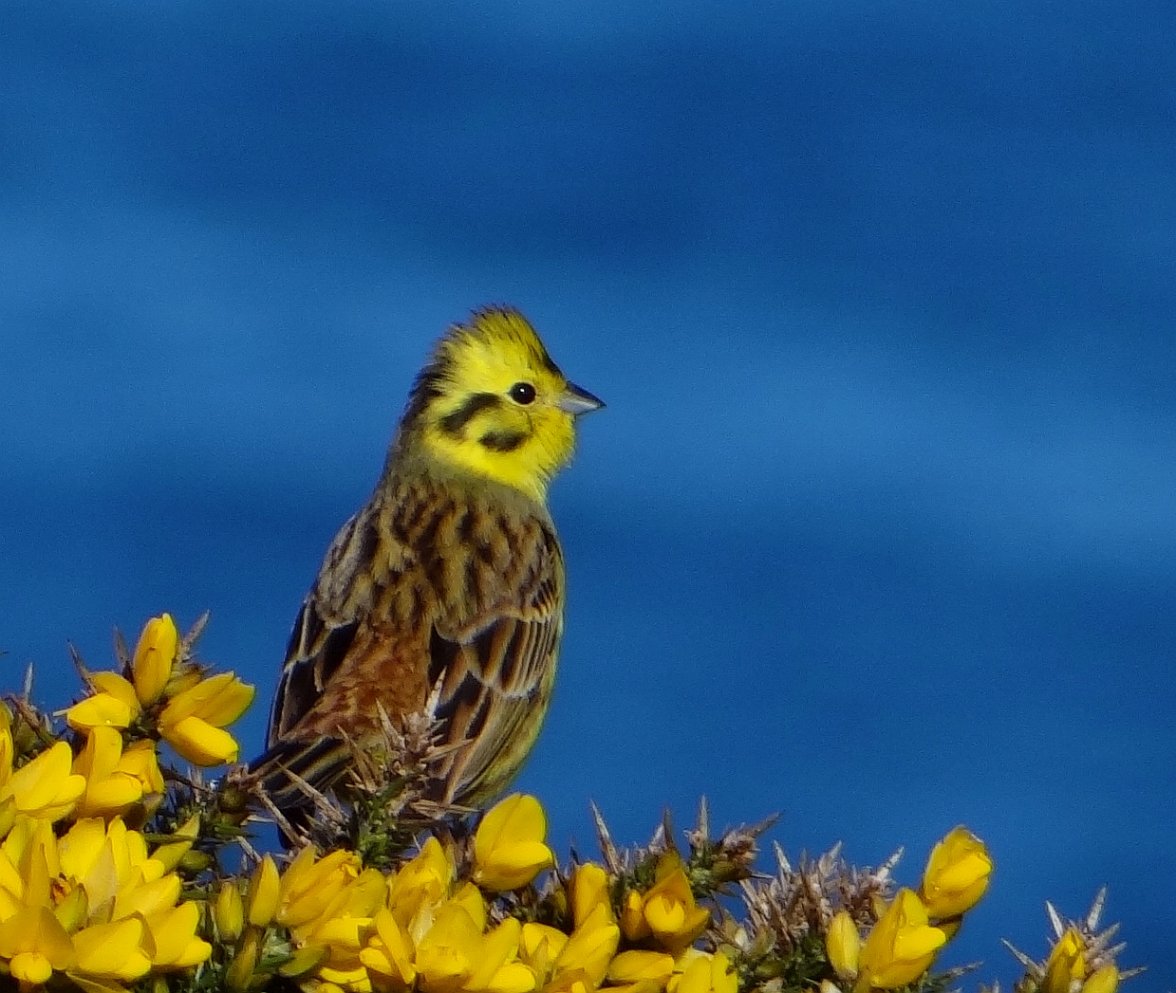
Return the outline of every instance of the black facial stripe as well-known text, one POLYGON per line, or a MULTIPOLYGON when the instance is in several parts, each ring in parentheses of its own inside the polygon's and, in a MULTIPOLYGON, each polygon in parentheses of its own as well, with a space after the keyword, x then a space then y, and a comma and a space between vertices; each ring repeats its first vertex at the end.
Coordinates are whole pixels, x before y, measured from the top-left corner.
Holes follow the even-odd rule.
POLYGON ((496 406, 501 402, 499 397, 495 394, 482 392, 469 396, 459 408, 441 418, 440 425, 443 431, 454 436, 460 436, 467 424, 480 412, 496 406))
POLYGON ((479 442, 486 448, 499 452, 509 452, 518 448, 527 438, 526 433, 510 431, 490 431, 480 437, 479 442))

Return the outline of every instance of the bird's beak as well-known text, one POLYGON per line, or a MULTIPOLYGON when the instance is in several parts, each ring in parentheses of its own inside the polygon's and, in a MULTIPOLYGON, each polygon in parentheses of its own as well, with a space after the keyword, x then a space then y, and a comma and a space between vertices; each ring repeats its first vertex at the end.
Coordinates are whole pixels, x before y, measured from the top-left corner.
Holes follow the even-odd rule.
POLYGON ((605 403, 591 393, 572 383, 568 383, 564 391, 557 400, 557 407, 564 412, 574 415, 581 415, 604 407, 605 403))

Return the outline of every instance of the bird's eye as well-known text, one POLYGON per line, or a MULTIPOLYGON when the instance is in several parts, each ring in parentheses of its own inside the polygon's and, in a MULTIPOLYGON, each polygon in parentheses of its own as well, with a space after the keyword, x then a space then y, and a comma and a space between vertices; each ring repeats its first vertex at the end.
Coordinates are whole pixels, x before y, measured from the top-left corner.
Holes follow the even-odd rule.
POLYGON ((534 401, 536 394, 535 388, 530 382, 517 382, 508 391, 509 396, 519 404, 526 405, 534 401))

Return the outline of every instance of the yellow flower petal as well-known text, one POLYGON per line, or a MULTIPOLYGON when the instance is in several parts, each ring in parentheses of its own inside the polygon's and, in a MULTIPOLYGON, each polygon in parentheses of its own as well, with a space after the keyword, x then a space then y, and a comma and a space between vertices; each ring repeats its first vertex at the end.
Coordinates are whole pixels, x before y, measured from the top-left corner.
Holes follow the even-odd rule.
POLYGON ((281 876, 279 905, 276 916, 278 923, 291 928, 296 928, 316 919, 330 903, 336 900, 359 874, 359 858, 353 853, 340 850, 329 853, 317 860, 313 848, 308 847, 301 850, 281 876))
POLYGON ((112 918, 116 920, 134 915, 150 916, 173 908, 179 899, 181 891, 181 882, 179 876, 174 873, 170 873, 158 879, 148 882, 143 882, 138 885, 128 884, 123 885, 116 894, 112 918))
POLYGON ((912 889, 900 889, 867 936, 859 955, 859 987, 894 988, 912 983, 929 968, 938 950, 947 941, 942 929, 929 926, 926 908, 912 889))
POLYGON ((480 948, 477 954, 473 971, 463 987, 469 993, 476 991, 490 991, 499 970, 508 960, 516 957, 521 931, 521 924, 517 919, 507 918, 497 927, 483 937, 480 948))
POLYGON ((853 979, 857 974, 859 957, 861 946, 861 938, 857 925, 846 911, 842 910, 835 915, 830 924, 826 937, 826 950, 829 961, 837 975, 844 979, 853 979))
POLYGON ((9 795, 15 798, 16 811, 34 817, 54 821, 70 813, 85 789, 86 782, 83 776, 71 774, 72 753, 68 743, 58 742, 11 775, 8 782, 0 792, 0 800, 9 795))
POLYGON ((520 940, 519 956, 542 976, 550 972, 568 940, 568 935, 562 931, 553 927, 533 922, 523 924, 520 940))
POLYGON ((546 831, 546 818, 537 798, 523 794, 513 794, 497 804, 485 815, 474 837, 474 881, 484 888, 494 891, 514 890, 529 884, 540 872, 554 864, 554 854, 543 841, 546 831))
POLYGON ((163 736, 182 757, 198 766, 212 766, 236 762, 239 755, 239 745, 231 734, 195 716, 188 716, 174 724, 160 724, 163 736))
POLYGON ((597 907, 602 905, 607 907, 610 919, 616 921, 612 909, 609 889, 610 881, 608 874, 602 866, 594 863, 586 863, 575 867, 570 880, 571 899, 574 926, 580 926, 597 907))
POLYGON ((1053 947, 1047 962, 1045 975, 1040 988, 1046 993, 1070 993, 1074 984, 1086 978, 1087 966, 1084 942, 1076 928, 1069 928, 1053 947))
POLYGON ((151 958, 154 969, 186 969, 204 962, 210 957, 212 949, 209 943, 197 937, 195 933, 200 920, 200 911, 197 903, 189 901, 145 918, 155 948, 151 958))
POLYGON ((145 794, 164 794, 165 786, 159 765, 155 742, 151 740, 139 740, 125 747, 117 766, 117 771, 133 776, 139 781, 145 794))
POLYGON ((489 983, 485 988, 486 993, 530 993, 537 988, 538 982, 534 971, 522 962, 515 961, 503 964, 494 974, 489 983))
POLYGON ((73 935, 73 944, 77 957, 75 971, 93 977, 120 980, 134 980, 150 971, 151 961, 142 948, 145 928, 141 918, 131 918, 107 924, 95 924, 73 935))
POLYGON ((1095 970, 1083 984, 1082 993, 1115 993, 1119 985, 1120 975, 1116 966, 1111 962, 1095 970))
POLYGON ((133 718, 138 716, 142 709, 134 685, 123 676, 118 673, 109 671, 100 671, 89 674, 88 681, 91 687, 98 693, 110 695, 124 704, 133 718))
POLYGON ((435 837, 430 837, 421 848, 421 852, 388 879, 388 905, 399 923, 406 928, 422 906, 440 902, 447 893, 454 874, 452 853, 441 845, 435 837))
POLYGON ((255 688, 242 682, 231 671, 206 678, 172 697, 160 717, 161 724, 176 723, 188 717, 197 717, 214 726, 223 727, 238 719, 252 702, 255 692, 255 688))
MULTIPOLYGON (((65 970, 73 964, 75 956, 74 948, 66 931, 47 907, 24 907, 0 924, 0 956, 9 959, 11 968, 16 969, 15 959, 24 954, 20 968, 27 971, 30 976, 42 972, 46 964, 52 969, 65 970)), ((30 978, 29 982, 37 981, 30 978)))
POLYGON ((674 971, 674 960, 672 956, 663 952, 631 950, 616 955, 608 965, 607 978, 614 983, 634 983, 644 981, 652 981, 664 985, 674 971))
POLYGON ((133 717, 132 709, 123 701, 108 693, 98 693, 84 699, 67 710, 65 716, 70 727, 79 731, 100 727, 115 728, 127 728, 133 717))
POLYGON ((9 964, 10 973, 18 982, 34 985, 40 985, 46 982, 51 977, 53 970, 52 966, 47 958, 39 952, 20 952, 13 956, 9 964))
POLYGON ((626 938, 634 942, 642 940, 650 935, 651 931, 644 914, 644 900, 642 894, 636 890, 631 890, 626 893, 623 901, 619 923, 626 938))
POLYGON ((235 880, 229 879, 222 883, 213 906, 213 917, 219 935, 222 940, 230 942, 235 941, 241 934, 244 924, 244 906, 240 891, 235 880))
POLYGON ((116 772, 109 778, 97 783, 91 783, 76 808, 76 814, 83 817, 98 816, 110 816, 127 811, 129 807, 142 800, 143 792, 141 783, 134 777, 116 772))
POLYGON ((410 939, 388 909, 381 908, 373 919, 379 944, 360 951, 360 959, 367 967, 396 980, 405 987, 411 986, 416 976, 416 970, 413 964, 414 953, 410 939))
POLYGON ((87 731, 85 745, 73 763, 73 772, 84 776, 92 782, 100 781, 110 776, 115 770, 122 753, 123 742, 121 734, 117 729, 107 726, 97 726, 87 731))
POLYGON ((149 706, 161 697, 171 673, 178 652, 179 636, 174 622, 169 614, 165 613, 160 616, 151 618, 144 627, 135 650, 132 665, 132 674, 137 697, 143 706, 149 706))
POLYGON ((934 846, 925 869, 921 891, 921 896, 932 918, 949 918, 959 916, 974 906, 986 891, 993 868, 993 861, 982 841, 962 827, 957 827, 934 846))
POLYGON ((476 924, 464 908, 447 903, 439 909, 432 927, 417 945, 415 962, 421 987, 428 993, 455 993, 474 971, 475 958, 480 949, 481 936, 476 924))
POLYGON ((556 962, 556 973, 578 970, 583 972, 591 981, 593 985, 599 985, 603 979, 619 942, 620 928, 609 920, 604 908, 598 906, 585 923, 570 935, 556 962))
POLYGON ((264 928, 272 922, 277 911, 280 893, 280 877, 275 863, 270 856, 266 855, 251 874, 245 902, 247 920, 251 925, 264 928))
POLYGON ((80 880, 88 874, 100 855, 106 840, 106 824, 100 818, 88 818, 76 821, 58 843, 58 850, 63 874, 80 880))

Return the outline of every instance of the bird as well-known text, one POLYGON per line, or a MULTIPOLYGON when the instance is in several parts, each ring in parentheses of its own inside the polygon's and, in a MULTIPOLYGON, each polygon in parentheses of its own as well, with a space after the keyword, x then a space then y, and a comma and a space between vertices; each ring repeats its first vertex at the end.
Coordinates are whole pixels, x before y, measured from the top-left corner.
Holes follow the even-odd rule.
POLYGON ((430 777, 427 797, 443 804, 477 807, 501 793, 517 773, 537 738, 551 698, 564 622, 566 564, 546 498, 551 479, 572 460, 578 418, 605 405, 598 397, 571 382, 554 362, 532 324, 513 306, 480 308, 444 332, 415 380, 378 481, 367 503, 344 524, 330 545, 293 625, 272 705, 265 752, 249 766, 290 824, 307 824, 310 795, 299 780, 324 793, 345 777, 357 748, 384 741, 384 724, 429 711, 441 758, 430 777))

